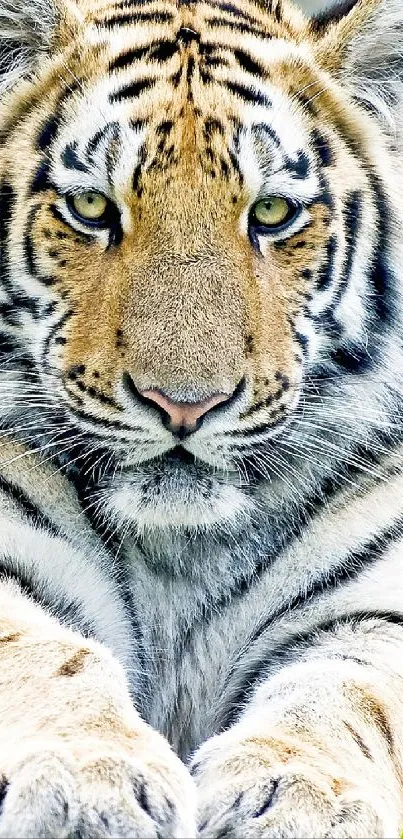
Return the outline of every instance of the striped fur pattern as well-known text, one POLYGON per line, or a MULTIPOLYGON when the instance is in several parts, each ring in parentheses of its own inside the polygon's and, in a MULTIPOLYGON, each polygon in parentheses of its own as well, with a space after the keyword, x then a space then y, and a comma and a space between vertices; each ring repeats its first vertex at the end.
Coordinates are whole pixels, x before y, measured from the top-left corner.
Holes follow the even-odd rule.
POLYGON ((0 0, 0 355, 0 657, 0 837, 362 837, 398 837, 403 825, 403 474, 402 127, 403 81, 401 0, 356 0, 310 21, 285 0, 0 0), (186 437, 174 433, 144 391, 192 405, 218 393, 231 395, 186 437), (283 196, 295 210, 287 225, 271 232, 252 223, 254 203, 271 195, 283 196), (87 189, 107 198, 108 224, 91 227, 72 211, 72 200, 87 189))

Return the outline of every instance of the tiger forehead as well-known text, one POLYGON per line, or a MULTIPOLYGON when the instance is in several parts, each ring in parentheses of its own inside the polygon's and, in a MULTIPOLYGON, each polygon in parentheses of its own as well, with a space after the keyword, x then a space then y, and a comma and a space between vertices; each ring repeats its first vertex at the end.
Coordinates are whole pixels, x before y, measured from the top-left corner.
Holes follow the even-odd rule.
POLYGON ((231 2, 191 3, 175 5, 151 1, 128 7, 127 4, 116 6, 115 11, 95 21, 95 39, 104 46, 107 64, 105 77, 110 79, 109 100, 111 104, 132 106, 141 111, 168 95, 177 99, 178 104, 185 100, 199 109, 217 105, 217 92, 221 95, 222 104, 236 112, 243 103, 270 106, 270 100, 264 89, 269 77, 269 68, 272 63, 293 56, 300 56, 298 28, 292 29, 291 23, 272 11, 280 9, 280 4, 273 2, 268 4, 265 14, 258 5, 243 3, 242 8, 231 2))
POLYGON ((168 97, 182 109, 185 102, 194 107, 196 113, 217 105, 217 93, 220 93, 221 104, 232 109, 235 115, 237 108, 237 98, 247 104, 270 105, 269 99, 260 88, 268 79, 267 69, 253 57, 251 50, 243 50, 239 44, 235 48, 223 43, 204 41, 199 31, 183 25, 171 39, 163 38, 144 43, 140 46, 130 46, 125 50, 112 55, 108 63, 108 70, 113 86, 109 94, 110 104, 127 104, 142 109, 154 99, 168 97))
POLYGON ((89 18, 90 26, 94 26, 99 34, 94 37, 120 46, 125 39, 129 42, 134 35, 139 42, 145 33, 146 40, 152 27, 154 36, 158 30, 172 48, 180 49, 195 41, 230 45, 238 43, 242 35, 245 39, 256 38, 267 42, 273 38, 297 38, 301 27, 301 20, 288 7, 285 15, 280 0, 270 0, 266 3, 232 0, 175 0, 168 2, 161 0, 141 0, 135 3, 123 3, 119 1, 110 5, 98 15, 92 3, 89 18))
MULTIPOLYGON (((188 166, 192 180, 206 172, 213 178, 242 178, 239 160, 240 135, 257 124, 266 125, 266 138, 279 148, 282 143, 274 130, 269 134, 274 112, 287 113, 287 73, 282 65, 293 58, 294 76, 297 57, 303 63, 296 36, 285 38, 284 25, 276 15, 269 15, 253 4, 244 3, 241 9, 231 3, 221 2, 173 6, 157 0, 149 3, 108 7, 108 15, 95 21, 100 50, 96 52, 98 69, 83 85, 78 96, 77 119, 70 123, 70 138, 75 130, 79 148, 92 161, 98 153, 100 167, 107 158, 109 173, 113 168, 115 184, 118 168, 122 171, 121 183, 127 182, 129 156, 136 165, 134 180, 135 191, 143 188, 137 181, 148 171, 166 173, 178 164, 184 174, 188 166), (127 162, 125 172, 112 164, 124 153, 127 162), (81 91, 87 92, 83 102, 81 91)), ((82 166, 73 148, 61 157, 71 170, 74 162, 82 166)), ((299 134, 303 146, 303 132, 298 131, 299 120, 293 114, 293 143, 299 134)))

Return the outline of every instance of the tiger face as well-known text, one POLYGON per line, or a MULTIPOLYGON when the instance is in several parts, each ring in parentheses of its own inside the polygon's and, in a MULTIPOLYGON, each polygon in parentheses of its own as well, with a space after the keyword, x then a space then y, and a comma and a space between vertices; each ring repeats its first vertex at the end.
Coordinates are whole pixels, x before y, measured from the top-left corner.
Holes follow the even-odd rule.
POLYGON ((3 195, 10 198, 5 232, 6 275, 13 288, 13 311, 8 311, 9 334, 31 359, 33 370, 55 406, 55 417, 77 430, 78 445, 99 452, 99 481, 110 513, 140 530, 165 527, 207 528, 250 516, 263 485, 282 471, 277 446, 301 433, 301 412, 306 403, 316 408, 315 393, 333 379, 339 388, 353 377, 368 375, 393 320, 393 278, 382 253, 386 235, 385 198, 372 150, 386 147, 377 121, 359 105, 338 77, 354 10, 341 24, 313 25, 285 2, 175 3, 152 0, 148 4, 99 3, 58 9, 50 56, 29 80, 18 83, 5 100, 6 140, 1 152, 3 195))

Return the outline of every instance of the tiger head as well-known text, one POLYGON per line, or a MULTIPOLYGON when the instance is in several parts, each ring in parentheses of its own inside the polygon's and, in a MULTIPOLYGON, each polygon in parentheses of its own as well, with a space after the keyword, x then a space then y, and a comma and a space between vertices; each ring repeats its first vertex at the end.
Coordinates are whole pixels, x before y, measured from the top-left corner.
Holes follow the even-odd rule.
POLYGON ((403 77, 400 42, 403 15, 399 0, 359 0, 311 21, 285 0, 31 0, 0 0, 2 129, 0 154, 2 238, 0 317, 4 370, 14 398, 1 411, 18 417, 24 397, 38 432, 52 430, 49 452, 91 476, 110 514, 142 531, 155 528, 207 528, 246 520, 271 493, 278 505, 326 461, 334 461, 343 436, 361 439, 379 425, 385 410, 385 386, 401 348, 397 337, 400 299, 395 273, 401 262, 398 228, 402 222, 401 175, 395 140, 399 135, 403 77))

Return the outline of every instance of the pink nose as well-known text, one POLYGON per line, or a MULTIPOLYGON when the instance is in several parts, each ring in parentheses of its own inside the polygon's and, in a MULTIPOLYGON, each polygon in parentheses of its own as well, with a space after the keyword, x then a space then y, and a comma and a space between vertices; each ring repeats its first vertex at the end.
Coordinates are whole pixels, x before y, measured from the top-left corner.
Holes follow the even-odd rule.
POLYGON ((148 390, 144 391, 140 391, 142 397, 152 402, 165 414, 169 417, 169 426, 171 431, 182 438, 196 430, 199 420, 207 413, 220 404, 226 401, 230 398, 230 394, 216 394, 202 401, 196 403, 180 402, 174 401, 157 390, 148 390))

